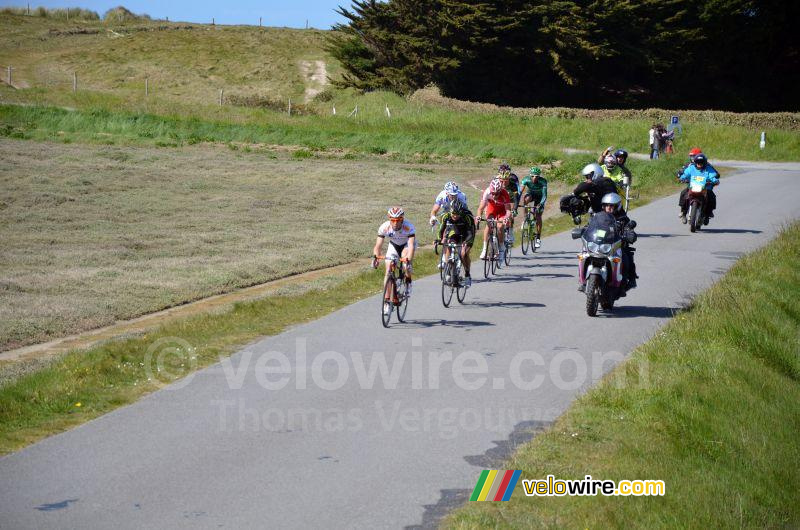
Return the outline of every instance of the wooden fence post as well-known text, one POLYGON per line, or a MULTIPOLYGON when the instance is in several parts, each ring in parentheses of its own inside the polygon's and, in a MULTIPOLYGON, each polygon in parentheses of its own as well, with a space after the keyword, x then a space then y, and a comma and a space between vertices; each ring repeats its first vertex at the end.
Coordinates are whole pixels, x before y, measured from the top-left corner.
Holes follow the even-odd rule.
POLYGON ((288 115, 291 116, 291 111, 292 107, 291 103, 291 99, 289 96, 288 101, 288 115))
POLYGON ((223 105, 223 101, 224 89, 220 89, 219 94, 219 106, 221 106, 223 105))
POLYGON ((145 81, 145 96, 147 97, 149 94, 149 80, 146 76, 145 81))
POLYGON ((75 71, 73 74, 73 92, 76 93, 77 91, 77 74, 75 71))
POLYGON ((12 66, 9 65, 7 68, 7 82, 9 86, 11 86, 12 80, 12 66))

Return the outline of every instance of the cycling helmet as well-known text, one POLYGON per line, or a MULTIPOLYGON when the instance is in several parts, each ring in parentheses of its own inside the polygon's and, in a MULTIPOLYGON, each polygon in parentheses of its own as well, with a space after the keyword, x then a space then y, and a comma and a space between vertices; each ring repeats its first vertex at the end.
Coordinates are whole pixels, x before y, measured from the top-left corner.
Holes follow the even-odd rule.
POLYGON ((622 199, 620 195, 616 193, 608 193, 602 197, 601 202, 602 206, 604 207, 609 204, 614 206, 614 209, 617 210, 622 202, 622 199))
POLYGON ((598 163, 593 163, 585 166, 582 171, 582 175, 586 178, 590 178, 594 181, 596 181, 603 177, 604 173, 602 168, 598 163))
POLYGON ((697 147, 693 147, 689 152, 689 156, 690 158, 697 155, 702 153, 701 149, 697 147))
POLYGON ((623 149, 618 149, 614 152, 614 156, 616 160, 619 165, 624 165, 626 161, 628 156, 628 152, 623 149), (622 161, 620 162, 619 158, 620 159, 621 157, 622 161))
POLYGON ((390 220, 403 219, 405 211, 400 207, 395 206, 391 208, 387 211, 387 215, 390 220))
POLYGON ((611 169, 617 165, 617 161, 616 158, 612 155, 607 155, 604 159, 604 163, 607 168, 611 169))
POLYGON ((530 170, 530 176, 541 176, 541 169, 538 167, 531 167, 530 170))
POLYGON ((491 182, 489 187, 490 193, 495 194, 499 192, 502 188, 502 185, 499 179, 493 179, 491 182))
POLYGON ((445 184, 444 189, 445 193, 448 195, 455 195, 459 192, 459 188, 457 184, 454 181, 450 181, 445 184))
POLYGON ((693 162, 694 162, 694 165, 699 167, 706 166, 708 161, 707 160, 707 156, 702 153, 698 153, 700 154, 695 155, 693 162))
POLYGON ((503 163, 499 166, 498 171, 500 173, 511 172, 511 168, 509 164, 505 163, 503 163))
POLYGON ((454 215, 462 216, 466 214, 468 210, 465 204, 461 200, 457 200, 452 203, 451 209, 451 213, 454 215))

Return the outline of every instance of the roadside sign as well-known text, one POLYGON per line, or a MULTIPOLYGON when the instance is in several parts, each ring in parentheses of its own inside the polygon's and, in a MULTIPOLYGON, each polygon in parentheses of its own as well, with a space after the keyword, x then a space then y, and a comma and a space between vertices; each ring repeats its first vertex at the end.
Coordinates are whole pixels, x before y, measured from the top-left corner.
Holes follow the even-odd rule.
POLYGON ((682 130, 682 126, 680 123, 678 115, 672 115, 669 124, 667 128, 668 131, 675 131, 675 135, 681 135, 683 131, 682 130))

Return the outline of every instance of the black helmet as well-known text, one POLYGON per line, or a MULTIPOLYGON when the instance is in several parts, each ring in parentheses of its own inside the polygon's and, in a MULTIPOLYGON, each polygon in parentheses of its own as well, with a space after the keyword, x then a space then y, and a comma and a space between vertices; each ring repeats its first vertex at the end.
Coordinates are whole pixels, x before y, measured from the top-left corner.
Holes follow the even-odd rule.
POLYGON ((469 210, 463 202, 459 200, 455 200, 451 207, 451 213, 459 216, 463 216, 467 214, 469 210))
POLYGON ((694 158, 694 164, 699 167, 706 166, 708 161, 706 155, 702 154, 704 153, 698 153, 694 158))
POLYGON ((628 152, 623 149, 619 149, 614 152, 614 156, 617 160, 619 165, 625 164, 626 161, 628 156, 628 152), (620 163, 619 159, 621 158, 623 159, 620 163))

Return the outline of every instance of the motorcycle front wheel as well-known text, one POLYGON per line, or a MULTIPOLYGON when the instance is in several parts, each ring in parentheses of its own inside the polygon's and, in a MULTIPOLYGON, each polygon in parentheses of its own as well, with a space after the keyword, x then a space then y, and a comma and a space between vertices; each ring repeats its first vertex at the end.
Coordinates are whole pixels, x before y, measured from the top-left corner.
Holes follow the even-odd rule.
POLYGON ((599 288, 597 282, 597 275, 590 275, 587 279, 585 288, 586 298, 586 311, 588 316, 593 317, 597 314, 599 299, 599 288))

